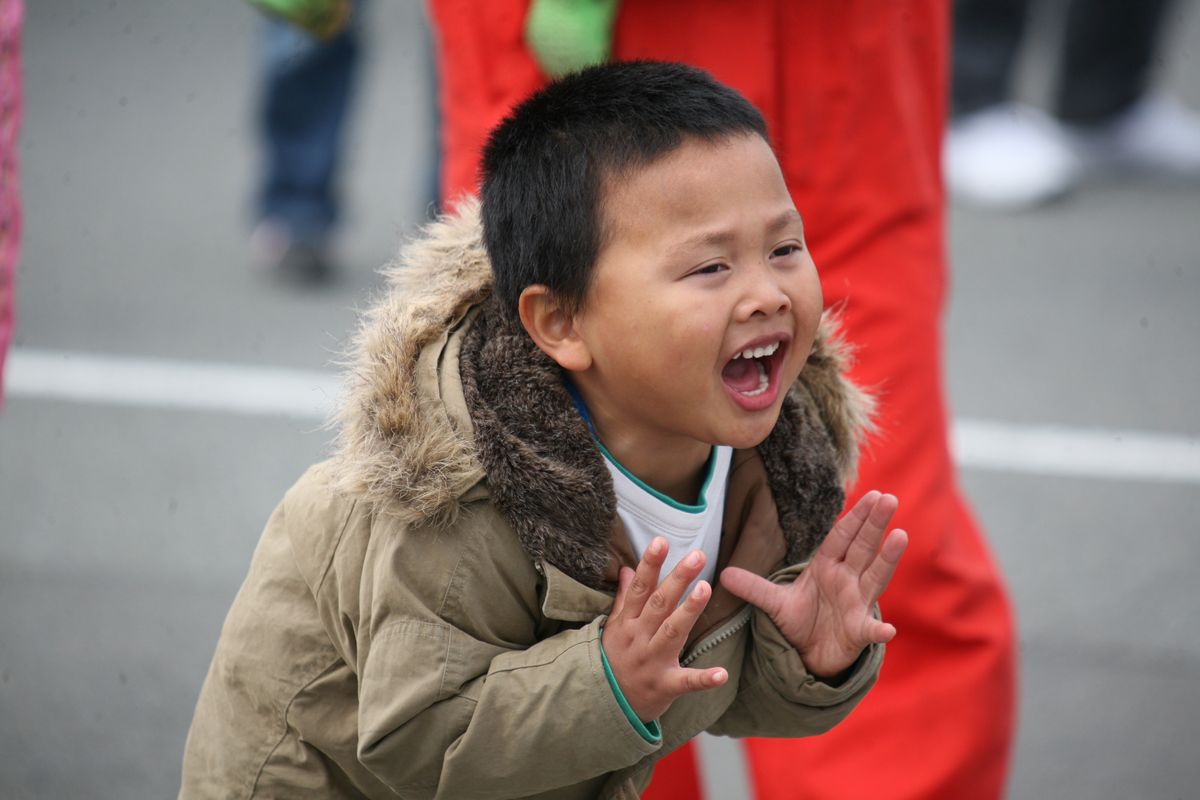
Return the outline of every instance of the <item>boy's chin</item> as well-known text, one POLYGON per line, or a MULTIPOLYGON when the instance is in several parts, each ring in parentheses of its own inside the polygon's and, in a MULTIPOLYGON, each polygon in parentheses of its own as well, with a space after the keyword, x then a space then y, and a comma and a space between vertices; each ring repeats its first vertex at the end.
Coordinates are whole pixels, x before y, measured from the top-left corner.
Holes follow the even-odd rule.
POLYGON ((763 419, 755 420, 753 424, 742 425, 728 433, 726 441, 719 443, 731 446, 735 449, 751 449, 756 447, 766 440, 774 428, 779 416, 779 409, 775 409, 772 413, 763 414, 763 419))

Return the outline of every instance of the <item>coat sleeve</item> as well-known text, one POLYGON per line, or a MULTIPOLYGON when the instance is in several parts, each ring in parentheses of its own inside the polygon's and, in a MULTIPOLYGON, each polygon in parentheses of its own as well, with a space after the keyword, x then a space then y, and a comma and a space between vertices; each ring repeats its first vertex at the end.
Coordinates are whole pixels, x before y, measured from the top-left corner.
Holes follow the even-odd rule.
MULTIPOLYGON (((850 674, 837 686, 826 683, 809 672, 799 654, 765 612, 756 608, 751 613, 749 642, 735 700, 708 732, 721 736, 798 737, 817 735, 830 729, 847 716, 866 694, 877 678, 883 660, 884 646, 879 644, 867 647, 854 665, 850 674)), ((770 576, 774 582, 783 583, 793 581, 805 565, 795 565, 770 576)))
POLYGON ((646 741, 628 722, 607 681, 600 652, 600 620, 547 635, 538 610, 537 575, 522 552, 496 551, 494 512, 483 512, 484 520, 468 519, 448 533, 389 531, 369 561, 376 574, 363 576, 362 596, 368 600, 356 642, 359 683, 358 758, 374 775, 405 798, 492 798, 524 796, 592 779, 633 764, 660 746, 646 741), (440 540, 447 536, 457 537, 450 547, 440 540))

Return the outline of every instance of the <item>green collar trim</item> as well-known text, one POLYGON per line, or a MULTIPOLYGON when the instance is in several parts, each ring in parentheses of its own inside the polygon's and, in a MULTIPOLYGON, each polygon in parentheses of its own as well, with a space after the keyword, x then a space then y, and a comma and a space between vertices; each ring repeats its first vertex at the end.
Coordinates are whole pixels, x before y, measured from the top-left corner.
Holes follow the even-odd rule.
POLYGON ((717 458, 717 448, 712 446, 707 463, 705 477, 698 498, 698 503, 693 505, 683 504, 651 487, 625 468, 608 450, 599 439, 593 439, 604 457, 637 486, 658 500, 677 510, 691 514, 703 514, 707 509, 707 492, 715 473, 717 458))

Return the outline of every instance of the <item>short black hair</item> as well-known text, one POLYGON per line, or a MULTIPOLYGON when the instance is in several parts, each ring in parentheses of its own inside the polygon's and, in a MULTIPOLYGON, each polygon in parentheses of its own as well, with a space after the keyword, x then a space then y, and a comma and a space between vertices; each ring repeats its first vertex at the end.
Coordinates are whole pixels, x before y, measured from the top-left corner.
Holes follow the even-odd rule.
POLYGON ((679 64, 637 61, 600 65, 569 75, 537 92, 517 106, 491 133, 482 157, 482 217, 485 242, 502 306, 516 319, 520 293, 532 284, 545 284, 569 313, 581 309, 603 241, 602 188, 604 181, 628 169, 644 167, 680 146, 687 136, 715 142, 749 133, 767 137, 764 119, 749 101, 702 70, 679 64))

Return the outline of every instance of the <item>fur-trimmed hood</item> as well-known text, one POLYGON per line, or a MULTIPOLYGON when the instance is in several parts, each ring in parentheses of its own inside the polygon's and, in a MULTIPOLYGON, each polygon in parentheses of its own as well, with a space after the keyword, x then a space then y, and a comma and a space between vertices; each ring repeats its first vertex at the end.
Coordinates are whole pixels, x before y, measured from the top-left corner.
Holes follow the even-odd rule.
MULTIPOLYGON (((385 269, 386 292, 364 317, 354 344, 349 382, 337 420, 339 432, 335 458, 341 489, 361 495, 412 525, 451 525, 464 502, 489 495, 535 561, 544 559, 590 586, 601 584, 615 504, 610 477, 562 382, 559 368, 502 312, 492 296, 492 274, 482 239, 478 203, 472 202, 432 224, 385 269)), ((809 360, 787 397, 776 429, 758 448, 775 501, 791 564, 808 555, 841 509, 844 484, 853 478, 860 440, 869 423, 872 400, 843 376, 849 356, 828 313, 822 320, 809 360)))

